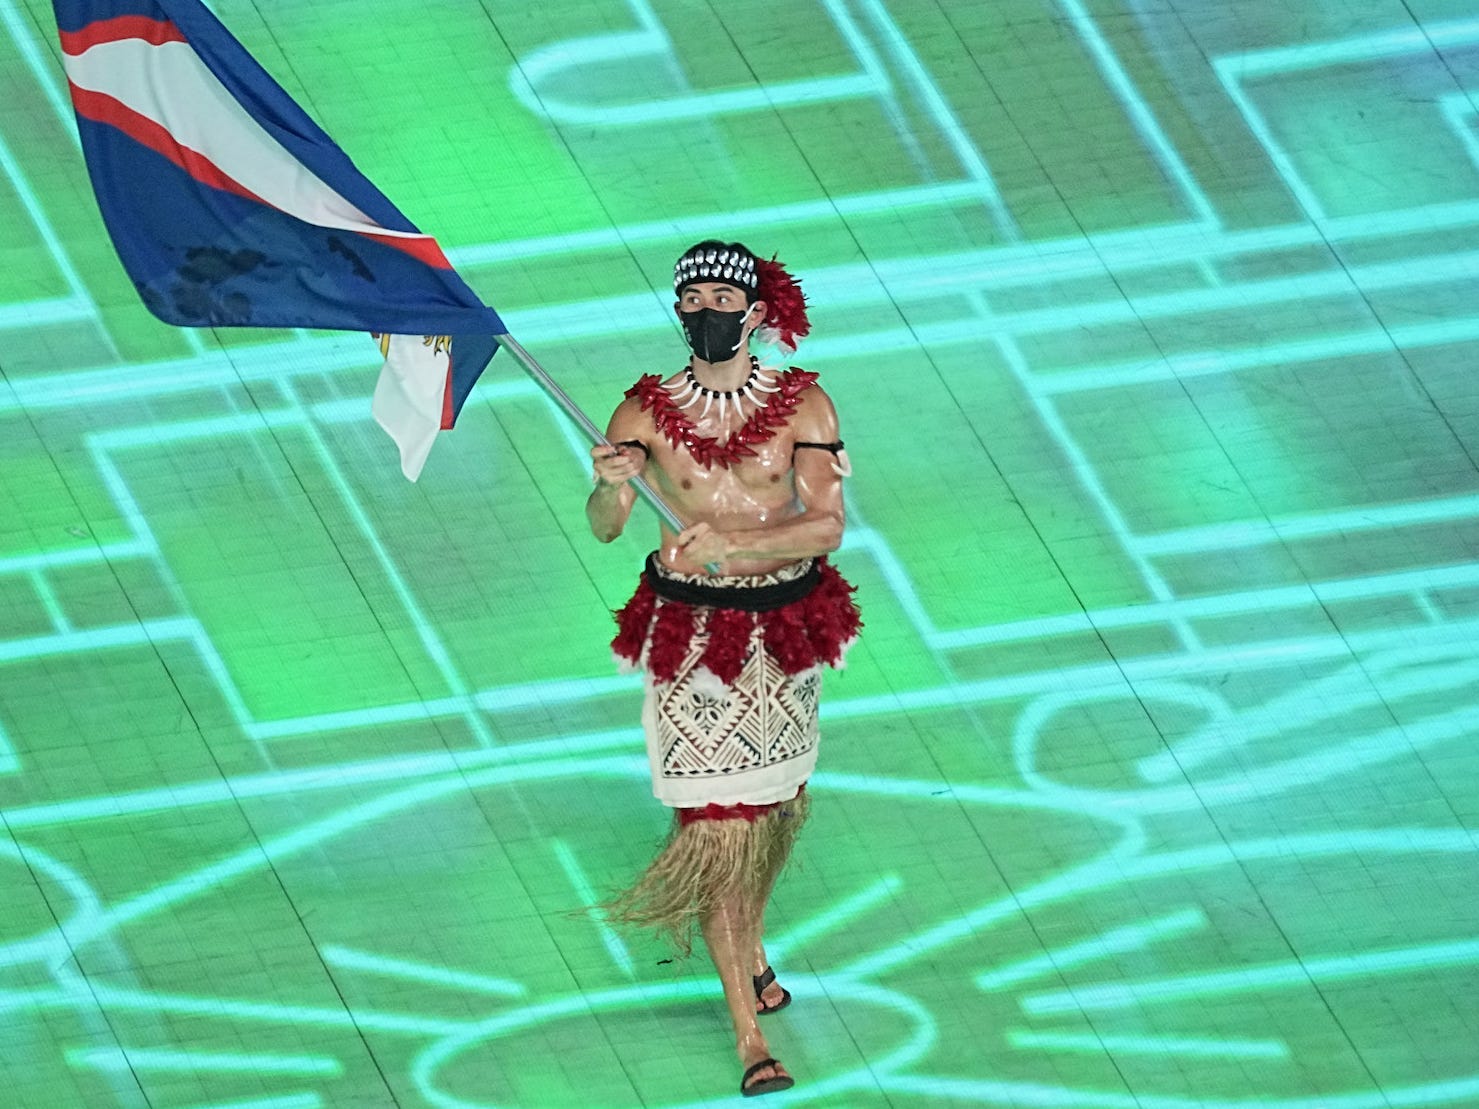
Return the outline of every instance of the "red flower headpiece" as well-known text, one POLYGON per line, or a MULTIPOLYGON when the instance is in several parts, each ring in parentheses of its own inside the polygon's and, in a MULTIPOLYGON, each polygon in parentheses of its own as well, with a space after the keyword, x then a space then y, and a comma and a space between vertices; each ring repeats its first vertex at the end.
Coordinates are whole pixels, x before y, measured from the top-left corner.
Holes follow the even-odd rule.
POLYGON ((799 342, 809 334, 810 325, 806 309, 806 298, 800 287, 800 283, 774 257, 770 260, 757 259, 756 265, 759 281, 756 298, 764 301, 767 308, 766 318, 756 332, 763 342, 775 344, 789 353, 794 353, 799 342))

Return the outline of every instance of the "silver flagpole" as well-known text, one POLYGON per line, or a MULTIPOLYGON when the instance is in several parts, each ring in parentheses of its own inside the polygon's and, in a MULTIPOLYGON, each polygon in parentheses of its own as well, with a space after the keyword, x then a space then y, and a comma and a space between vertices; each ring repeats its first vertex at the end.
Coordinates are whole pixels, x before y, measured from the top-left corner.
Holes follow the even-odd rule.
MULTIPOLYGON (((494 339, 510 353, 539 384, 550 398, 584 431, 594 444, 612 445, 598 426, 593 423, 522 345, 509 334, 495 334, 494 339)), ((640 475, 632 479, 632 484, 640 495, 675 533, 683 531, 685 525, 647 482, 640 475)), ((717 571, 717 567, 711 565, 709 569, 717 571)))

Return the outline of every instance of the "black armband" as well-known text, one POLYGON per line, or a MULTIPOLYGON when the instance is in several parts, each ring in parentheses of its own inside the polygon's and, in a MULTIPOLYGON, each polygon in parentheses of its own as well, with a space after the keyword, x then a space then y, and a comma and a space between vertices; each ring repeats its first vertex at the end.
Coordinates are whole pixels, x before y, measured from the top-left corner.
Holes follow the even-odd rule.
POLYGON ((648 460, 651 458, 651 452, 647 445, 641 441, 637 440, 625 440, 615 445, 622 447, 635 447, 641 449, 648 460))

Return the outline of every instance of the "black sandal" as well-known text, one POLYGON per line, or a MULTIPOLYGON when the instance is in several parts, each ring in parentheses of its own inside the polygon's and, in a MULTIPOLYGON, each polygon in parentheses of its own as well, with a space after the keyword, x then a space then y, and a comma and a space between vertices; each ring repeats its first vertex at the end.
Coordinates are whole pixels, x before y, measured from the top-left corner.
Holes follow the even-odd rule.
POLYGON ((768 1015, 779 1011, 787 1007, 792 1001, 792 994, 782 986, 782 999, 772 1005, 767 1005, 763 997, 764 990, 777 981, 773 967, 768 966, 763 973, 752 977, 756 997, 761 1006, 757 1011, 757 1015, 768 1015))
POLYGON ((759 1071, 768 1067, 779 1068, 779 1062, 772 1058, 765 1058, 748 1068, 742 1077, 740 1092, 746 1098, 784 1090, 791 1088, 795 1083, 793 1077, 778 1072, 769 1078, 750 1083, 750 1078, 759 1071))

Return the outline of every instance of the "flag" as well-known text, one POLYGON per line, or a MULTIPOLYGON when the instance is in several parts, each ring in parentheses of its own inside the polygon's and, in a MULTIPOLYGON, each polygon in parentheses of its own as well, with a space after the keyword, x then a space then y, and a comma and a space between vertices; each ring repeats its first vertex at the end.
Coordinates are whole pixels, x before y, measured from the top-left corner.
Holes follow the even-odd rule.
POLYGON ((504 324, 458 276, 433 238, 417 230, 198 0, 54 0, 66 70, 85 157, 102 216, 124 267, 149 311, 168 324, 197 327, 236 326, 363 330, 378 337, 385 359, 371 411, 399 446, 403 471, 412 481, 418 477, 438 429, 452 427, 472 387, 494 353, 504 324))

